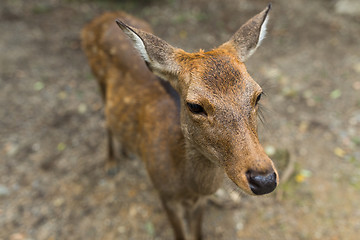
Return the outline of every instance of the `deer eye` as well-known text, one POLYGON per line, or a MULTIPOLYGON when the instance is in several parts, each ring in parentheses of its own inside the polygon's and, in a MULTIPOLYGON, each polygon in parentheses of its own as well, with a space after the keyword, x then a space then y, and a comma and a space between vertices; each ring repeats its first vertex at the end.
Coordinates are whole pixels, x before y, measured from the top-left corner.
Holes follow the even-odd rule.
POLYGON ((203 107, 201 105, 187 102, 187 106, 190 111, 195 114, 201 114, 207 116, 207 114, 203 107))
POLYGON ((264 93, 260 93, 257 97, 255 103, 255 107, 261 99, 261 98, 263 94, 264 93))

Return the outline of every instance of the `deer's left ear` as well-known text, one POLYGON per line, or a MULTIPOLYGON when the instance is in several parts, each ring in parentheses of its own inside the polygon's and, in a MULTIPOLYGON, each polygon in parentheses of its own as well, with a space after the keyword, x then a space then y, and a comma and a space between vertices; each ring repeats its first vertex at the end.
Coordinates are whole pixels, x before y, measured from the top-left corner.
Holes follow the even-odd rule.
POLYGON ((245 62, 255 51, 260 45, 266 34, 266 28, 269 16, 269 12, 271 8, 271 4, 269 4, 268 7, 258 14, 253 17, 244 24, 240 28, 232 37, 229 41, 221 46, 229 46, 229 45, 235 49, 237 53, 238 57, 241 62, 245 62))

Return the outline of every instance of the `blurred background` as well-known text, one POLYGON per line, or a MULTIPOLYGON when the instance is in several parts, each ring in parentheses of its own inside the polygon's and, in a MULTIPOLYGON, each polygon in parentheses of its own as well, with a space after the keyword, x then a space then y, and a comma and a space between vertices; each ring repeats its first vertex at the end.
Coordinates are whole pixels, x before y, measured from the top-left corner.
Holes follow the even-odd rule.
MULTIPOLYGON (((208 50, 226 41, 246 20, 266 7, 268 0, 126 0, 109 1, 91 0, 1 0, 0 5, 0 239, 20 240, 27 239, 172 239, 172 230, 140 160, 124 160, 121 171, 113 178, 107 176, 103 168, 106 152, 106 137, 104 126, 103 104, 96 83, 81 48, 79 35, 83 26, 95 17, 106 11, 123 10, 149 22, 157 35, 174 45, 192 51, 201 48, 208 50)), ((340 239, 358 239, 360 231, 360 2, 356 0, 273 0, 267 38, 247 64, 249 73, 264 89, 266 96, 263 100, 265 122, 259 126, 261 142, 280 170, 283 182, 274 194, 264 197, 252 197, 236 194, 226 187, 215 195, 220 199, 228 199, 230 203, 219 206, 207 204, 203 230, 205 239, 340 239)))

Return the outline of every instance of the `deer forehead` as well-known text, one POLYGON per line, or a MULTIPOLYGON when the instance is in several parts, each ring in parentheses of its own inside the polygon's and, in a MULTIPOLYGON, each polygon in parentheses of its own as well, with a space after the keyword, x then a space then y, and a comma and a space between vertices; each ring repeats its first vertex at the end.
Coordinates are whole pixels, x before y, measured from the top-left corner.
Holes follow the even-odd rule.
POLYGON ((217 105, 221 103, 227 102, 230 104, 232 102, 239 103, 249 102, 254 95, 256 95, 262 91, 259 85, 251 78, 246 69, 245 64, 230 55, 223 55, 210 52, 211 53, 205 53, 194 59, 188 63, 190 69, 186 72, 189 72, 191 77, 188 81, 187 99, 190 100, 202 99, 204 101, 209 102, 216 101, 217 105))

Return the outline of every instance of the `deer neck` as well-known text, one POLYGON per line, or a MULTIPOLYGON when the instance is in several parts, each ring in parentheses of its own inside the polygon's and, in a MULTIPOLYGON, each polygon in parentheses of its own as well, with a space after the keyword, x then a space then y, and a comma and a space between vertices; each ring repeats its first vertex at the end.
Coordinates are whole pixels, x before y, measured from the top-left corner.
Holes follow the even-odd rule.
POLYGON ((215 193, 217 189, 221 186, 224 176, 224 172, 223 168, 219 165, 212 162, 201 153, 194 147, 190 144, 186 142, 186 149, 185 172, 185 179, 188 184, 189 182, 189 188, 194 192, 198 194, 205 195, 209 195, 215 193))

